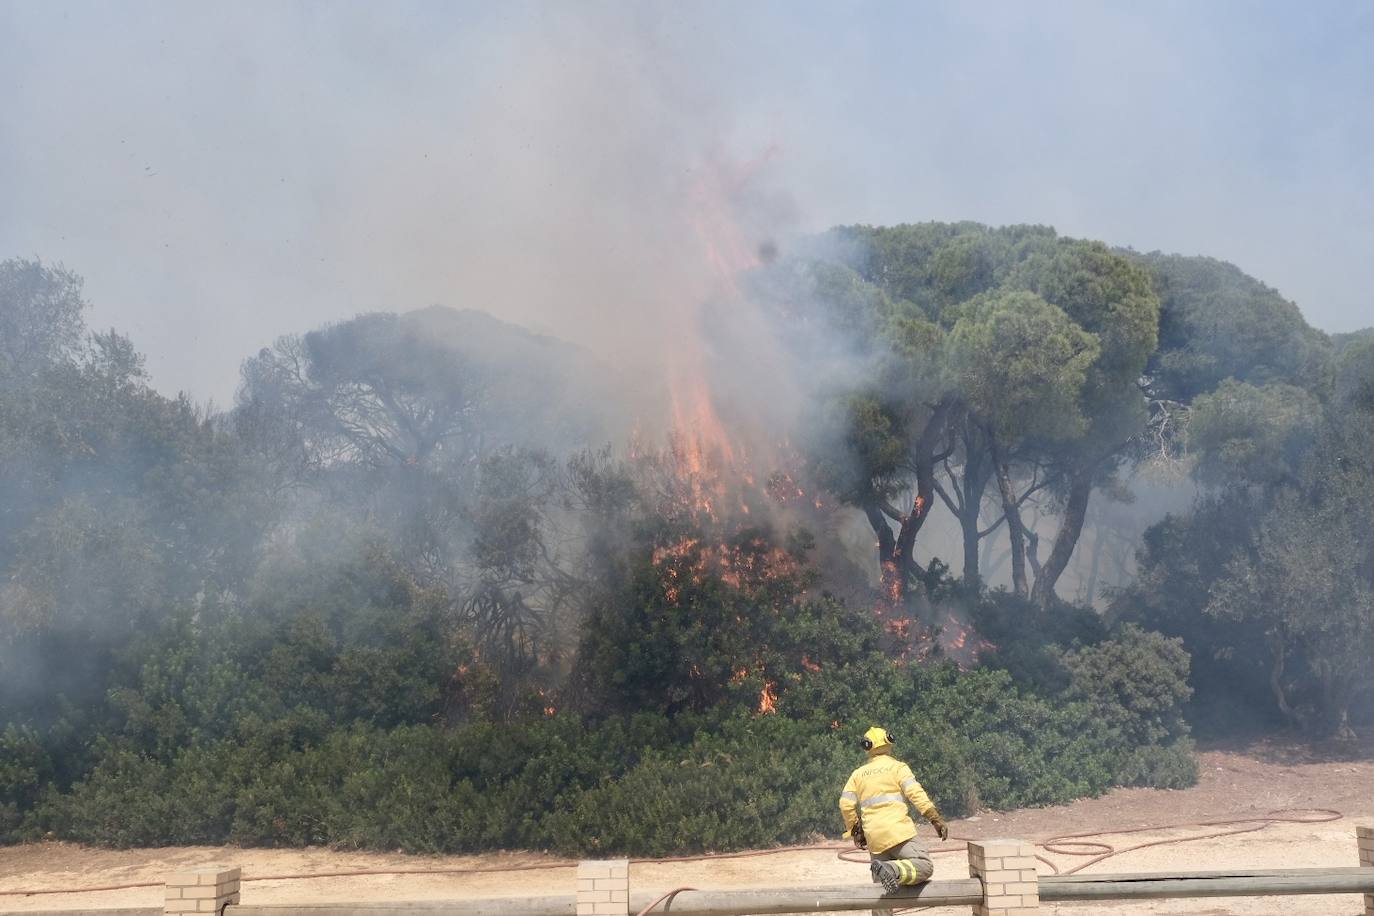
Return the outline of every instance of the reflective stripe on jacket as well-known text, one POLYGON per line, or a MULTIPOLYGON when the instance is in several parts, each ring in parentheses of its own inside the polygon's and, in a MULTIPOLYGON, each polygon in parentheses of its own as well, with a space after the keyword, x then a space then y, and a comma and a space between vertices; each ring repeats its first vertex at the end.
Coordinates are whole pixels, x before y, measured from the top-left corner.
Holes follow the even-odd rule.
POLYGON ((910 801, 925 818, 935 814, 937 810, 907 765, 883 752, 872 757, 867 763, 853 771, 839 799, 839 806, 847 831, 852 831, 861 815, 868 851, 879 854, 916 836, 916 828, 906 804, 910 801))

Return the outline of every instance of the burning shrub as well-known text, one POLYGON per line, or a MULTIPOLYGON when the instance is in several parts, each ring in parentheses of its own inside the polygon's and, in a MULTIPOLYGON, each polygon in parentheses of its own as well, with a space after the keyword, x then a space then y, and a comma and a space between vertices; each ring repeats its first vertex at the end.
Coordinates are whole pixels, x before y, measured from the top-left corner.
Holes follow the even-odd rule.
POLYGON ((594 611, 585 626, 575 673, 588 711, 602 714, 651 709, 667 715, 711 710, 723 705, 767 708, 777 705, 794 683, 829 665, 844 664, 872 649, 878 636, 871 620, 824 596, 808 597, 812 577, 804 564, 805 540, 794 538, 784 547, 777 546, 764 528, 749 528, 718 542, 696 534, 675 538, 665 546, 655 546, 630 567, 624 582, 594 611))

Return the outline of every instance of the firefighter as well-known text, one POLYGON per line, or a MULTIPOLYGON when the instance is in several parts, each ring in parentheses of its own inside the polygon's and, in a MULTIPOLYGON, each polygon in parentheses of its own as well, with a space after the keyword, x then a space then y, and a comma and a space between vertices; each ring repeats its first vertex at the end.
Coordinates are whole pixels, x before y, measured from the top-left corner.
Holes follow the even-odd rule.
POLYGON ((852 773, 839 799, 839 806, 846 828, 845 836, 853 838, 857 845, 869 851, 873 881, 882 884, 885 893, 892 894, 901 886, 917 885, 930 879, 934 869, 929 853, 918 840, 916 828, 907 807, 909 801, 932 824, 941 840, 948 839, 948 827, 907 764, 892 757, 893 738, 884 728, 873 726, 864 733, 862 744, 870 759, 852 773))

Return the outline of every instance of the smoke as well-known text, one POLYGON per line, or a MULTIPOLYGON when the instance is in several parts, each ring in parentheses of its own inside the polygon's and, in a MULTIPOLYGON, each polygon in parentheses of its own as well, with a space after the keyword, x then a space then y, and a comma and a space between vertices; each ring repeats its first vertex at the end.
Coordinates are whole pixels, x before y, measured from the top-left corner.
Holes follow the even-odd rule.
POLYGON ((1320 15, 1228 5, 1154 7, 1071 5, 1046 11, 996 3, 979 6, 592 3, 566 4, 238 4, 217 8, 146 2, 79 10, 33 5, 0 8, 0 73, 12 90, 0 115, 0 252, 64 261, 89 279, 96 326, 113 324, 134 335, 160 388, 228 402, 240 359, 278 336, 376 309, 405 310, 436 303, 476 309, 592 347, 607 361, 653 363, 691 297, 712 285, 695 245, 689 198, 700 175, 778 151, 754 184, 791 193, 790 212, 781 214, 752 191, 734 199, 755 242, 781 228, 939 219, 1051 223, 1069 235, 1225 257, 1298 299, 1318 326, 1350 330, 1367 316, 1369 204, 1368 124, 1358 118, 1371 87, 1364 52, 1374 22, 1363 8, 1329 9, 1320 15))
MULTIPOLYGON (((785 352, 774 320, 733 287, 735 270, 789 255, 801 234, 834 223, 967 219, 1053 223, 1065 234, 1224 256, 1296 296, 1325 327, 1349 328, 1367 319, 1369 204, 1368 125, 1354 116, 1371 87, 1364 55, 1371 19, 1358 9, 1323 16, 1237 8, 1075 6, 1029 10, 1005 3, 977 7, 503 3, 498 5, 241 4, 219 8, 135 2, 80 11, 12 6, 0 10, 0 72, 15 89, 0 118, 1 251, 59 259, 87 277, 94 326, 113 324, 133 335, 159 388, 229 402, 240 361, 277 337, 375 310, 407 311, 432 304, 477 309, 580 345, 620 373, 625 411, 652 433, 683 417, 702 420, 702 383, 736 436, 756 455, 803 422, 818 384, 864 370, 860 355, 825 327, 793 335, 785 352)), ((931 528, 935 551, 951 556, 953 541, 931 528)))

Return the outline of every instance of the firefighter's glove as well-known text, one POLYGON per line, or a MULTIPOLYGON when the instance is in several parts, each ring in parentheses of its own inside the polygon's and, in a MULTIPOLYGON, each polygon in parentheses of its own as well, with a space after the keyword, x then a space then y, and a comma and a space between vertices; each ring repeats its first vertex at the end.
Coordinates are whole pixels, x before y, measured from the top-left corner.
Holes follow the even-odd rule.
POLYGON ((866 836, 861 822, 855 824, 851 830, 850 835, 856 847, 862 849, 867 848, 866 836))
POLYGON ((929 818, 930 822, 936 831, 941 841, 947 840, 949 835, 948 826, 937 810, 929 818))

